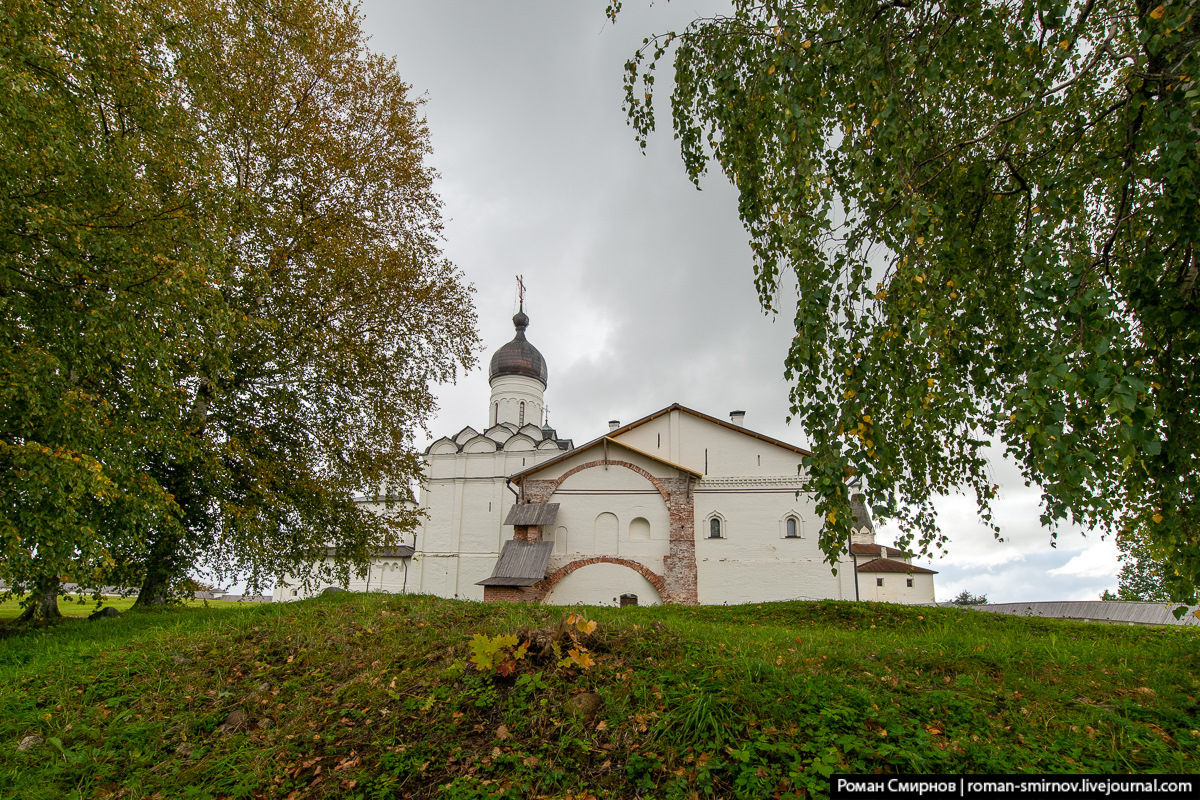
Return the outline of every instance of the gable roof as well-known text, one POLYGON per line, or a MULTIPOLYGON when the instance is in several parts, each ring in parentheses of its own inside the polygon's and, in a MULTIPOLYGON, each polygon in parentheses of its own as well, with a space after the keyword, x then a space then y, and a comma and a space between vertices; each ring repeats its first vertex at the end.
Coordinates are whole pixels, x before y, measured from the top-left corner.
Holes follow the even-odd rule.
POLYGON ((884 558, 878 558, 857 567, 857 572, 894 573, 931 574, 937 574, 937 571, 884 558))
POLYGON ((914 554, 891 547, 879 544, 853 543, 851 546, 851 550, 854 555, 870 555, 890 557, 898 556, 903 557, 910 557, 914 554))
POLYGON ((552 541, 529 542, 513 540, 504 541, 503 548, 491 575, 475 585, 488 586, 530 586, 544 579, 546 570, 554 545, 552 541))
POLYGON ((512 506, 503 524, 517 526, 540 526, 554 524, 560 504, 556 503, 519 503, 512 506))
POLYGON ((612 445, 637 454, 649 460, 698 478, 704 477, 702 473, 646 452, 614 439, 609 436, 602 436, 578 448, 565 452, 558 456, 513 474, 510 478, 516 478, 528 476, 556 464, 569 457, 576 456, 593 447, 604 445, 612 445))
POLYGON ((607 434, 608 437, 616 436, 645 424, 673 411, 677 410, 733 431, 786 449, 804 456, 812 456, 811 452, 786 442, 765 435, 689 408, 675 403, 667 407, 607 434))
POLYGON ((812 456, 811 452, 804 449, 685 407, 677 402, 669 406, 610 432, 564 454, 512 475, 513 478, 529 475, 546 467, 555 464, 568 456, 577 454, 606 440, 611 443, 659 463, 700 478, 704 474, 620 442, 615 437, 648 423, 673 411, 680 411, 741 434, 788 450, 804 456, 812 456))

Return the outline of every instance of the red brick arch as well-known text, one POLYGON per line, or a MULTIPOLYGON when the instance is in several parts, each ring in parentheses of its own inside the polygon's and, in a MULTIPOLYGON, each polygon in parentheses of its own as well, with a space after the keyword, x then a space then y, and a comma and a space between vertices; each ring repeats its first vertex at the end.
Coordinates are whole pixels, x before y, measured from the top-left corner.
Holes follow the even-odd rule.
POLYGON ((560 580, 579 569, 594 564, 607 563, 627 567, 637 572, 648 580, 659 593, 660 599, 664 602, 668 602, 666 584, 662 576, 655 573, 641 563, 625 558, 606 556, 595 556, 570 562, 542 580, 532 588, 544 599, 560 580))
POLYGON ((596 460, 579 465, 569 470, 554 481, 552 489, 546 496, 544 501, 548 501, 550 497, 566 479, 579 472, 592 467, 610 465, 624 467, 641 475, 651 482, 659 492, 665 501, 669 501, 669 494, 665 486, 653 475, 644 469, 628 461, 611 460, 596 460))

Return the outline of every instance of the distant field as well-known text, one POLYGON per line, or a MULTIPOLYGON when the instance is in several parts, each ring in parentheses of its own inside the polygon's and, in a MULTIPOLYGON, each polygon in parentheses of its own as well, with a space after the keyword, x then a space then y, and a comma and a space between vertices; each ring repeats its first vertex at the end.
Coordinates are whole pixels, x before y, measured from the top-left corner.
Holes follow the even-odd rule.
MULTIPOLYGON (((92 597, 71 597, 59 599, 58 608, 64 617, 86 617, 103 607, 110 606, 122 612, 129 610, 135 601, 135 597, 105 596, 99 606, 92 597)), ((0 602, 0 620, 15 620, 21 613, 20 601, 14 597, 0 602)), ((203 606, 206 601, 212 608, 235 606, 239 605, 237 601, 195 600, 187 602, 188 606, 203 606)))
POLYGON ((0 797, 39 800, 110 798, 381 800, 388 798, 590 798, 594 800, 825 797, 831 773, 1200 773, 1200 629, 1142 628, 869 603, 799 602, 732 607, 560 608, 347 593, 294 603, 164 609, 96 622, 79 620, 23 631, 0 628, 0 797))

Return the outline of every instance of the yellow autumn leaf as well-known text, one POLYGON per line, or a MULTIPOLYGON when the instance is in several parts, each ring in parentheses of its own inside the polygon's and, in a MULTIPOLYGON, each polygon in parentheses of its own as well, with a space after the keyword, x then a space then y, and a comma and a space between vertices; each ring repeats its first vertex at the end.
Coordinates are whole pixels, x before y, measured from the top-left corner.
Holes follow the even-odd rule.
POLYGON ((1159 524, 1163 521, 1164 517, 1159 513, 1155 513, 1152 518, 1155 524, 1159 524))
POLYGON ((1159 19, 1163 17, 1165 12, 1165 5, 1160 5, 1156 8, 1150 12, 1150 17, 1154 19, 1159 19))
POLYGON ((592 620, 587 620, 579 623, 578 628, 583 634, 592 634, 597 628, 597 623, 592 620))
POLYGON ((582 669, 587 669, 594 665, 594 661, 591 657, 589 653, 584 650, 577 648, 573 648, 568 651, 570 659, 582 669))

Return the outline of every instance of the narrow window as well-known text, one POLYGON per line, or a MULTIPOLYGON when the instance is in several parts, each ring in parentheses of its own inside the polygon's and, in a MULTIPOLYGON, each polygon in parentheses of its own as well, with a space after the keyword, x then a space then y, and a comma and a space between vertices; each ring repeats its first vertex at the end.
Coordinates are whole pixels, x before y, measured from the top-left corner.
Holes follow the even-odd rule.
POLYGON ((797 521, 793 516, 786 519, 786 538, 798 538, 797 521))
POLYGON ((718 539, 722 538, 722 531, 721 520, 714 516, 710 521, 710 526, 709 539, 718 539))
POLYGON ((880 577, 876 579, 876 583, 877 587, 882 587, 883 585, 883 578, 880 577))
POLYGON ((523 426, 525 422, 525 405, 524 401, 521 401, 519 409, 519 426, 523 426))
POLYGON ((661 449, 661 434, 660 432, 657 436, 657 447, 661 449))
POLYGON ((906 584, 908 588, 912 588, 913 586, 913 580, 912 578, 908 578, 907 580, 906 578, 906 584))
POLYGON ((498 424, 498 409, 499 405, 497 401, 494 405, 493 425, 498 424))

